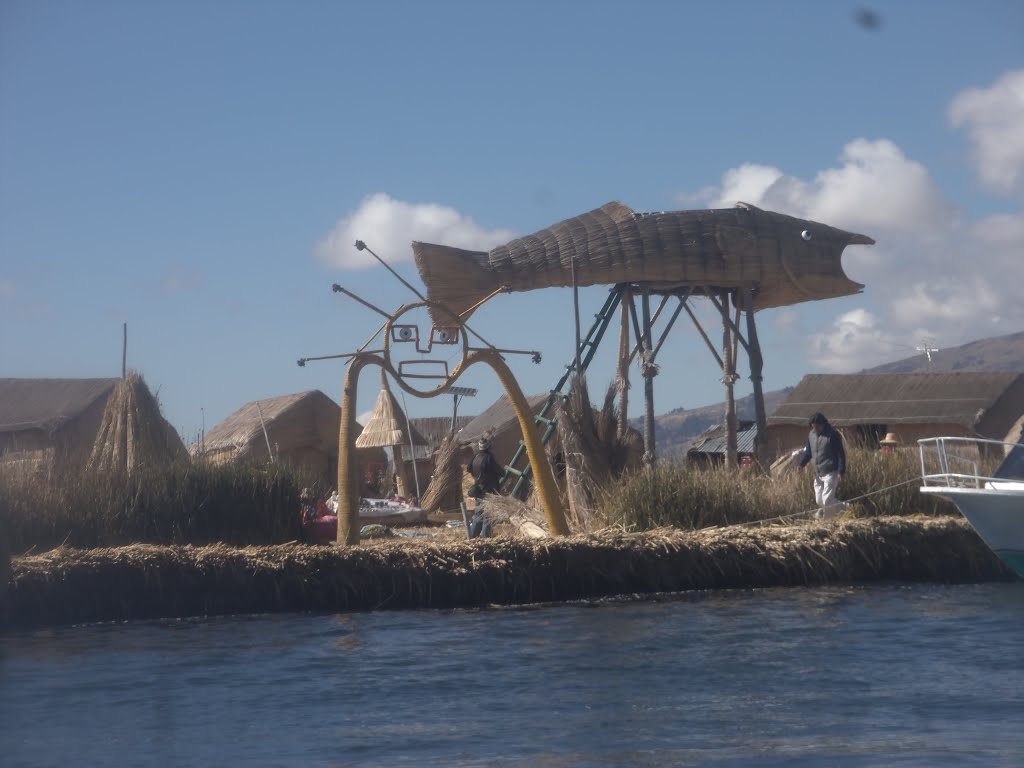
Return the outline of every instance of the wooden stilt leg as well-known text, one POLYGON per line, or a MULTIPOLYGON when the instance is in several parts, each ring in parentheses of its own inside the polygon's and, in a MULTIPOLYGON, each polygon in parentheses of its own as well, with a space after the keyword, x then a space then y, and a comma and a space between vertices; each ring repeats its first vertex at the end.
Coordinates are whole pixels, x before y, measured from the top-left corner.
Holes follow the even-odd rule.
POLYGON ((747 340, 749 348, 750 376, 753 386, 756 425, 755 452, 759 464, 763 467, 769 466, 769 460, 766 427, 766 416, 762 380, 763 360, 757 332, 754 314, 754 296, 757 288, 752 288, 745 296, 745 303, 747 330, 747 340))
POLYGON ((736 378, 731 328, 729 321, 730 295, 729 291, 722 291, 721 296, 722 303, 723 349, 722 357, 723 363, 723 376, 722 380, 725 387, 725 397, 726 411, 725 416, 726 438, 726 452, 725 463, 727 468, 734 468, 738 466, 737 446, 737 426, 734 387, 736 378))
POLYGON ((617 429, 619 437, 624 437, 628 429, 629 362, 631 355, 631 349, 629 325, 629 304, 632 300, 632 295, 627 289, 623 294, 621 305, 621 323, 616 384, 619 392, 618 405, 618 422, 617 429))
POLYGON ((644 440, 644 465, 652 469, 656 460, 656 442, 654 412, 654 392, 653 379, 658 371, 652 360, 652 340, 650 310, 650 293, 645 289, 642 296, 643 347, 642 372, 644 377, 645 397, 644 440))

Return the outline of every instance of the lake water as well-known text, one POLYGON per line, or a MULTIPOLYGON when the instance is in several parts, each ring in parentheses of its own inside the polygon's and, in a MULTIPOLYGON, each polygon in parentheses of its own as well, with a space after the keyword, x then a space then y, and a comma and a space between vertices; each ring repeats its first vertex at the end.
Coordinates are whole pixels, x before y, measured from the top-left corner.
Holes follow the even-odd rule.
POLYGON ((71 627, 0 635, 0 764, 7 766, 279 766, 663 766, 667 765, 1024 766, 1024 583, 954 586, 890 585, 696 593, 659 599, 480 610, 239 617, 71 627))

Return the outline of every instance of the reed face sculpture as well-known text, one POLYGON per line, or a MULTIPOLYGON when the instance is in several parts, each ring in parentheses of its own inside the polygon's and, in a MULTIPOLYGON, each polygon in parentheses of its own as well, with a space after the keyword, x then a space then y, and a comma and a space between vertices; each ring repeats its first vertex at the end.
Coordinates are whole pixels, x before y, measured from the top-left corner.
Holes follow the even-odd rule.
POLYGON ((441 305, 430 306, 427 302, 420 302, 400 308, 390 319, 385 329, 384 360, 405 390, 423 397, 441 394, 450 386, 465 367, 470 350, 467 329, 458 317, 441 305), (430 320, 433 314, 440 322, 430 320))
MULTIPOLYGON (((421 300, 416 303, 403 306, 391 315, 335 283, 332 288, 386 318, 385 322, 360 349, 353 353, 302 358, 297 362, 302 367, 310 360, 345 358, 349 361, 343 389, 341 423, 339 433, 338 492, 339 499, 337 544, 359 544, 358 489, 355 476, 355 415, 359 374, 366 365, 379 365, 405 391, 417 397, 428 398, 444 394, 471 365, 483 362, 494 370, 502 384, 517 416, 540 500, 552 534, 565 536, 569 531, 550 465, 548 461, 527 400, 503 358, 504 354, 528 354, 535 364, 540 362, 540 353, 536 351, 497 348, 467 327, 463 319, 442 303, 428 301, 359 240, 355 246, 369 252, 421 300), (383 331, 383 349, 367 349, 383 331), (483 346, 471 347, 468 340, 471 333, 483 346)), ((474 305, 473 310, 487 300, 489 296, 474 305)))

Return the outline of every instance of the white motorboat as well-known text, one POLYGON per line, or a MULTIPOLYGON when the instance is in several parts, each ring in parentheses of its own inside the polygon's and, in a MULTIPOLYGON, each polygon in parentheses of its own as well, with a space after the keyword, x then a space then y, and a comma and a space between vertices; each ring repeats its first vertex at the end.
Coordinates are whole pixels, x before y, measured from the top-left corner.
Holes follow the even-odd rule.
POLYGON ((939 437, 919 440, 922 471, 922 493, 934 494, 951 500, 993 552, 1016 573, 1024 579, 1024 444, 962 437, 939 437), (998 468, 989 473, 982 467, 995 465, 1001 459, 998 468))

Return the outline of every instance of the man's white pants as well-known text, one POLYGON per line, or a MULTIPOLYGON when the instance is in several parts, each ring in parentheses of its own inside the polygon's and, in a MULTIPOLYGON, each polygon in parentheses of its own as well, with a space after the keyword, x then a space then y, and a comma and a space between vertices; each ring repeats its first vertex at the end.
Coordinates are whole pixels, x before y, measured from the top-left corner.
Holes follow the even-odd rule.
POLYGON ((819 508, 816 513, 817 518, 822 519, 836 516, 844 505, 836 497, 836 492, 839 481, 839 472, 833 472, 823 477, 814 476, 814 483, 815 501, 819 508))

